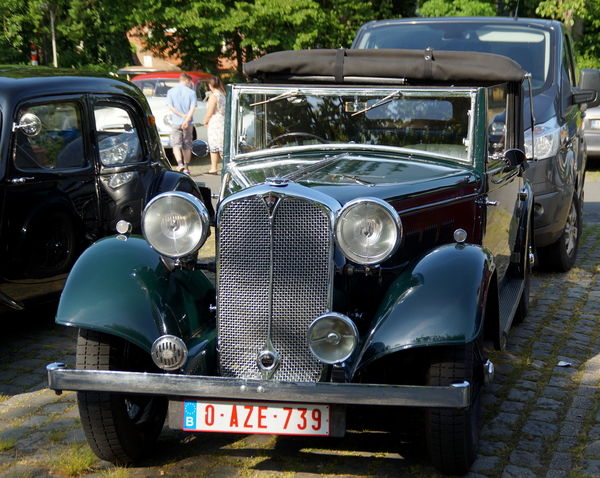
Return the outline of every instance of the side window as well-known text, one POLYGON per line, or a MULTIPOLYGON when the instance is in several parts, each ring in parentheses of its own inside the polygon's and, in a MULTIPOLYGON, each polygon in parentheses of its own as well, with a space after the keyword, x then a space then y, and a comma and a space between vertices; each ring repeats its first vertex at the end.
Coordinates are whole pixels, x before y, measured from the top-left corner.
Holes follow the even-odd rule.
POLYGON ((511 145, 507 145, 507 130, 506 126, 507 104, 507 90, 506 85, 498 85, 487 89, 488 94, 487 97, 488 106, 487 110, 488 152, 490 156, 495 154, 504 152, 511 145))
POLYGON ((562 60, 563 64, 563 74, 567 77, 569 82, 572 87, 576 86, 575 66, 572 54, 571 40, 569 36, 565 34, 563 44, 562 60))
POLYGON ((198 101, 204 101, 206 98, 207 87, 207 83, 202 81, 199 81, 196 86, 196 93, 198 101))
POLYGON ((145 96, 148 97, 153 97, 155 92, 156 80, 148 80, 144 81, 140 81, 136 82, 139 87, 142 91, 145 96))
POLYGON ((122 106, 108 103, 97 103, 94 108, 96 137, 98 142, 98 148, 101 162, 105 166, 117 166, 122 164, 137 163, 144 160, 139 134, 135 122, 131 113, 122 106))
POLYGON ((26 114, 34 114, 41 123, 41 130, 37 134, 27 135, 19 128, 16 133, 13 161, 17 168, 24 171, 36 171, 65 170, 82 168, 88 165, 84 151, 81 107, 78 103, 60 102, 55 102, 46 104, 26 105, 20 109, 17 116, 17 123, 26 114))

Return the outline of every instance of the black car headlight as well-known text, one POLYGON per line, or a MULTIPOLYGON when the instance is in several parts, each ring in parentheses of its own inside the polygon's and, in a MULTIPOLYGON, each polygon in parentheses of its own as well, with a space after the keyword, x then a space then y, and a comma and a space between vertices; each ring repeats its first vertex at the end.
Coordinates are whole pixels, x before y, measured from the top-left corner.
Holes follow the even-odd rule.
POLYGON ((160 254, 175 259, 193 254, 199 250, 207 239, 210 229, 210 218, 206 208, 200 200, 188 193, 172 191, 155 196, 146 206, 142 215, 142 231, 147 242, 160 254))
POLYGON ((366 265, 381 263, 390 257, 397 250, 402 238, 402 227, 400 219, 396 211, 386 202, 376 198, 359 198, 348 203, 341 209, 336 218, 335 233, 337 243, 342 253, 349 259, 359 264, 366 265))

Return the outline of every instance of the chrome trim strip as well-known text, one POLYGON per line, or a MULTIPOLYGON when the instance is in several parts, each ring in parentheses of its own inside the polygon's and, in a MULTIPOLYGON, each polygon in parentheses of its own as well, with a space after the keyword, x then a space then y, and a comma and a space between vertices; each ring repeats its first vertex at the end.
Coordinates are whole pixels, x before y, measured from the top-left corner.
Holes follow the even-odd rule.
POLYGON ((207 398, 338 404, 379 405, 431 408, 467 408, 470 402, 470 385, 466 382, 458 386, 445 387, 394 385, 329 383, 306 383, 278 382, 262 380, 246 380, 218 377, 111 371, 66 369, 64 364, 53 363, 47 366, 49 388, 60 392, 64 390, 94 392, 125 393, 135 393, 176 397, 207 398))

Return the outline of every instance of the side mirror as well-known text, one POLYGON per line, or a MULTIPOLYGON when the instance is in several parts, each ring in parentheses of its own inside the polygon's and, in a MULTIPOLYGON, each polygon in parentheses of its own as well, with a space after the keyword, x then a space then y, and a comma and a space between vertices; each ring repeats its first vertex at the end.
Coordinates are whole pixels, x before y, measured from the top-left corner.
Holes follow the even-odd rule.
POLYGON ((507 165, 511 167, 515 167, 519 166, 525 162, 526 158, 525 154, 522 150, 516 149, 509 149, 503 153, 503 159, 507 165))
POLYGON ((198 157, 203 157, 207 155, 208 153, 208 145, 206 141, 197 139, 197 140, 193 141, 192 145, 191 150, 194 155, 198 157))
POLYGON ((40 132, 42 128, 42 123, 40 119, 35 114, 31 113, 26 113, 20 118, 19 123, 14 125, 13 130, 17 129, 21 129, 25 135, 30 137, 37 136, 40 132))
POLYGON ((580 78, 579 87, 573 89, 573 102, 577 104, 586 104, 587 108, 591 108, 600 105, 600 71, 597 69, 582 69, 580 73, 580 78))

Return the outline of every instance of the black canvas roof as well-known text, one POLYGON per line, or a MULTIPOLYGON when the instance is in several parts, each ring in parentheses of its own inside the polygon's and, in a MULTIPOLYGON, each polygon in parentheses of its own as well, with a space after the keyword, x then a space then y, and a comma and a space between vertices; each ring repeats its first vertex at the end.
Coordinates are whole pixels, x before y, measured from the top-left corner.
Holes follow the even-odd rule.
POLYGON ((282 51, 269 54, 244 65, 244 72, 251 78, 260 78, 266 81, 284 80, 344 83, 385 83, 432 84, 489 85, 513 81, 522 82, 525 73, 517 63, 507 57, 486 53, 451 51, 383 49, 336 49, 282 51))

